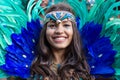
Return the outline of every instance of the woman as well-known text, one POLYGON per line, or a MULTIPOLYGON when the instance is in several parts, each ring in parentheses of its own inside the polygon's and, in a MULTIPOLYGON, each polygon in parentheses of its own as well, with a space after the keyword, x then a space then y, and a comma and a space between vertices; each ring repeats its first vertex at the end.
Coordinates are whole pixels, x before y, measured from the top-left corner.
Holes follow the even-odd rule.
POLYGON ((41 32, 38 47, 38 53, 36 56, 36 58, 33 63, 31 69, 33 76, 33 78, 44 80, 82 80, 94 80, 94 76, 93 78, 90 74, 90 71, 84 55, 84 53, 82 49, 82 44, 81 42, 79 33, 76 26, 75 17, 74 17, 72 9, 67 5, 62 3, 51 6, 46 12, 46 15, 44 19, 44 26, 41 32))
POLYGON ((39 5, 44 8, 45 7, 48 5, 48 0, 42 0, 42 3, 39 5))

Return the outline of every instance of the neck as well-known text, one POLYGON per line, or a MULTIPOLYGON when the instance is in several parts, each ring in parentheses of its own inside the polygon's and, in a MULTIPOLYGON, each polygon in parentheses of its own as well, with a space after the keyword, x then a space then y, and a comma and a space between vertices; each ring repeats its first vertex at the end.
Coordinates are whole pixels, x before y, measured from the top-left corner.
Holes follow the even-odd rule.
POLYGON ((54 57, 53 62, 56 64, 61 64, 64 59, 64 57, 65 49, 61 49, 63 50, 53 50, 53 55, 54 57))

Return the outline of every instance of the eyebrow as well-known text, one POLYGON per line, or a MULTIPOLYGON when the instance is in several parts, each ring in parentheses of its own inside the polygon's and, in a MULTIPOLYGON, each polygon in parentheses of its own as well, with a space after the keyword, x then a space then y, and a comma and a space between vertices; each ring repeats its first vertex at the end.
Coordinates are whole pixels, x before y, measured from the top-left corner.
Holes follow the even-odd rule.
POLYGON ((66 21, 62 21, 63 23, 67 23, 72 22, 68 20, 66 21))

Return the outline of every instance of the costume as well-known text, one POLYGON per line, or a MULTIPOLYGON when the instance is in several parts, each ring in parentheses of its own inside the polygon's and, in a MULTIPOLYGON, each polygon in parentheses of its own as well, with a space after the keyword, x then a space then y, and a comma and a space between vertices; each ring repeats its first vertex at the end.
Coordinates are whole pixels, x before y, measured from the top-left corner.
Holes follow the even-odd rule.
MULTIPOLYGON (((84 47, 83 47, 86 51, 86 57, 91 69, 91 74, 95 75, 97 77, 101 76, 105 77, 109 77, 113 76, 118 80, 120 79, 120 63, 119 65, 120 57, 120 40, 119 42, 120 34, 120 19, 116 16, 120 14, 120 11, 116 7, 120 6, 120 2, 116 2, 115 0, 95 0, 93 7, 92 6, 89 12, 88 9, 86 5, 86 1, 82 0, 83 1, 75 0, 62 0, 66 3, 70 5, 73 9, 75 13, 76 20, 78 29, 82 38, 83 43, 84 47)), ((33 1, 35 0, 30 0, 27 7, 27 11, 20 6, 10 0, 3 0, 5 1, 1 1, 0 7, 4 7, 5 8, 1 8, 0 13, 0 41, 0 67, 1 71, 0 75, 1 79, 3 76, 6 77, 10 75, 18 76, 23 78, 27 78, 30 77, 30 68, 32 61, 35 57, 36 52, 35 47, 35 46, 38 42, 39 36, 39 34, 43 26, 41 25, 39 20, 44 20, 39 15, 40 12, 43 16, 44 14, 44 9, 49 7, 53 3, 51 3, 46 7, 44 8, 40 7, 40 5, 42 1, 40 0, 37 2, 33 1)))

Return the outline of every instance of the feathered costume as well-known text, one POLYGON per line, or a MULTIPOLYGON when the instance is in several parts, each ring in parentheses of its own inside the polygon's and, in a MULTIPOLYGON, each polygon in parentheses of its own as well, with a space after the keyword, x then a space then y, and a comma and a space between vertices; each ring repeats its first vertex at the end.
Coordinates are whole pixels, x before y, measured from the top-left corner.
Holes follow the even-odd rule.
MULTIPOLYGON (((95 4, 91 7, 89 11, 88 12, 88 7, 85 0, 80 0, 82 1, 76 0, 61 0, 58 2, 64 2, 70 5, 73 9, 75 13, 78 29, 83 40, 84 48, 86 51, 86 56, 91 69, 91 74, 95 75, 97 77, 101 76, 104 77, 113 77, 118 80, 120 80, 120 63, 119 65, 120 59, 120 40, 119 42, 120 36, 120 19, 116 17, 120 14, 120 10, 118 10, 118 6, 120 6, 120 2, 116 2, 115 0, 95 0, 95 4)), ((40 0, 36 1, 32 0, 30 0, 27 6, 27 9, 25 9, 25 6, 21 5, 22 3, 26 1, 27 4, 27 0, 21 1, 22 0, 16 1, 18 0, 1 0, 0 5, 0 78, 5 78, 9 76, 17 76, 19 77, 26 78, 30 77, 30 69, 32 61, 34 58, 36 53, 35 49, 35 45, 37 44, 39 36, 39 34, 43 26, 41 22, 40 24, 40 19, 42 22, 43 18, 38 15, 40 14, 45 15, 44 10, 48 8, 53 4, 51 2, 47 7, 43 8, 40 5, 42 1, 40 0)), ((57 0, 55 3, 58 4, 57 0)))

